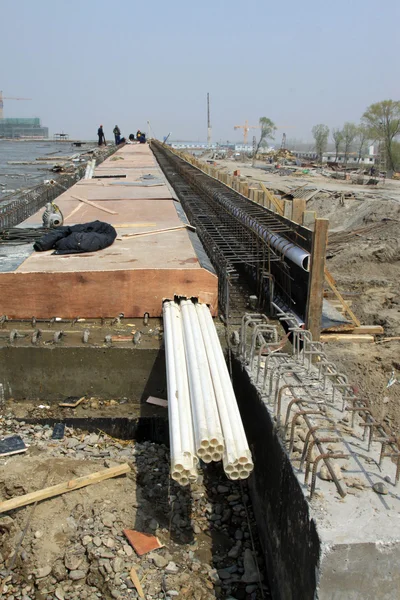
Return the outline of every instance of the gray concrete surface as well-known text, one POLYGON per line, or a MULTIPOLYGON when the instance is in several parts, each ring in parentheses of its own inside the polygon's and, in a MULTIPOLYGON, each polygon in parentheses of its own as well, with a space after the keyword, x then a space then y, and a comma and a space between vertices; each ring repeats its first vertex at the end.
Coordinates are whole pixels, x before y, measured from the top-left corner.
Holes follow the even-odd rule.
MULTIPOLYGON (((367 438, 363 439, 360 423, 356 420, 354 429, 343 423, 343 442, 351 457, 338 461, 342 470, 342 482, 347 493, 342 499, 333 482, 317 478, 316 493, 311 501, 309 484, 304 484, 304 471, 293 456, 289 457, 280 425, 276 422, 273 410, 263 394, 256 388, 248 371, 235 358, 234 365, 234 385, 243 420, 255 463, 254 475, 249 483, 270 579, 272 597, 276 600, 393 600, 399 597, 400 583, 400 571, 396 566, 400 558, 400 503, 399 486, 394 485, 396 467, 388 458, 378 467, 380 444, 373 441, 369 452, 367 438), (387 495, 377 494, 371 486, 380 481, 387 489, 387 495), (353 487, 351 481, 357 481, 357 486, 353 487)), ((283 396, 281 415, 285 415, 292 395, 283 396)), ((330 410, 337 411, 336 403, 341 404, 340 394, 330 410)))

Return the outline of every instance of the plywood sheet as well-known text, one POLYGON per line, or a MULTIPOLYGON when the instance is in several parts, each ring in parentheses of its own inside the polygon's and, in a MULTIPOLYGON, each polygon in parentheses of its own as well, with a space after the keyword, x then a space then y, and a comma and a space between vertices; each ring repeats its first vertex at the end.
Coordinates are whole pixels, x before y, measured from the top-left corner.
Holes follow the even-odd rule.
MULTIPOLYGON (((53 251, 43 252, 33 252, 22 264, 17 270, 17 273, 62 273, 88 271, 120 270, 129 269, 133 270, 148 269, 179 269, 200 270, 201 268, 196 254, 191 243, 186 229, 182 229, 149 236, 128 237, 117 240, 109 247, 94 253, 89 253, 65 255, 53 255, 53 251)), ((119 237, 130 232, 137 234, 137 230, 126 228, 117 229, 119 237)))
POLYGON ((174 295, 198 297, 200 301, 209 304, 213 313, 216 314, 218 298, 216 276, 203 269, 196 270, 184 269, 170 269, 164 270, 143 269, 135 271, 127 270, 114 270, 59 273, 6 273, 0 275, 0 297, 1 311, 13 319, 31 318, 33 314, 38 318, 50 318, 55 315, 65 318, 73 318, 78 315, 83 318, 112 317, 122 311, 126 317, 141 317, 147 311, 151 317, 162 315, 162 303, 164 299, 172 299, 174 295), (20 298, 24 301, 16 302, 15 298, 20 298))

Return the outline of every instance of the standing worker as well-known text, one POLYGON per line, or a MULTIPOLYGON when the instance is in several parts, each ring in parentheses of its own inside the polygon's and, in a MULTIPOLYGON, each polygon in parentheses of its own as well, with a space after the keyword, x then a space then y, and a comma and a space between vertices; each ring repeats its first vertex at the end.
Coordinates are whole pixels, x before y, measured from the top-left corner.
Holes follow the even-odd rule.
POLYGON ((113 133, 115 137, 115 144, 118 145, 119 145, 121 137, 121 132, 117 124, 113 130, 113 133))
POLYGON ((98 137, 98 145, 100 146, 104 143, 105 145, 105 138, 104 134, 103 127, 101 124, 100 126, 97 133, 98 137))

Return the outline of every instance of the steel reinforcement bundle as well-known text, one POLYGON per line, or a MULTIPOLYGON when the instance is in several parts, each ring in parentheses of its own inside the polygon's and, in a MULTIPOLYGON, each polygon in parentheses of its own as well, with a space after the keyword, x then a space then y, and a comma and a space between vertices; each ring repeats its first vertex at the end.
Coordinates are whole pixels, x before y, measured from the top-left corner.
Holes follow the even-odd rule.
POLYGON ((197 478, 198 474, 197 468, 199 459, 206 463, 222 461, 226 475, 232 480, 248 478, 253 469, 253 463, 226 363, 214 324, 207 305, 184 300, 179 304, 170 300, 164 303, 163 308, 167 374, 169 430, 170 434, 171 477, 182 485, 186 485, 197 478))

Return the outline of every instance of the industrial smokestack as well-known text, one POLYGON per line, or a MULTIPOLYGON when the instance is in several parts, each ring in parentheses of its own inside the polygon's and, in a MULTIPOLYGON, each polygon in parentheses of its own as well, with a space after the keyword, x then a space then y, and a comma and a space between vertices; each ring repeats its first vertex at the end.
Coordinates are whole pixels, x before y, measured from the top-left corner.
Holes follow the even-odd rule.
POLYGON ((212 128, 211 130, 210 113, 210 108, 209 97, 209 93, 207 93, 207 146, 210 147, 211 145, 211 134, 212 128))

